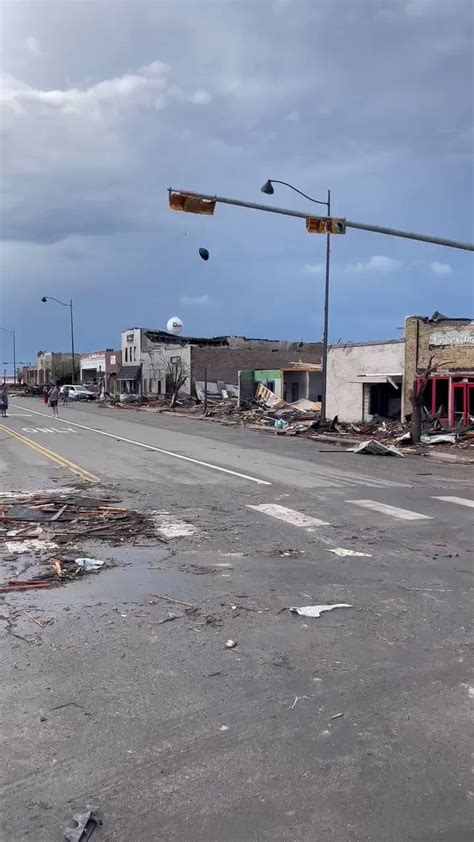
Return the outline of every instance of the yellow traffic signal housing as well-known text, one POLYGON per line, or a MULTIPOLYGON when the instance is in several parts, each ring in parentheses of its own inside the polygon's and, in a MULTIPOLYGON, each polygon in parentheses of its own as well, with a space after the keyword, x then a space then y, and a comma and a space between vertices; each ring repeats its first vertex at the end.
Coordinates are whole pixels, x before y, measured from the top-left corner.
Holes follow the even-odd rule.
POLYGON ((306 229, 308 233, 327 234, 346 234, 346 219, 327 217, 306 217, 306 229))
POLYGON ((216 201, 188 195, 187 194, 169 192, 169 207, 173 210, 208 215, 213 215, 215 209, 216 201))

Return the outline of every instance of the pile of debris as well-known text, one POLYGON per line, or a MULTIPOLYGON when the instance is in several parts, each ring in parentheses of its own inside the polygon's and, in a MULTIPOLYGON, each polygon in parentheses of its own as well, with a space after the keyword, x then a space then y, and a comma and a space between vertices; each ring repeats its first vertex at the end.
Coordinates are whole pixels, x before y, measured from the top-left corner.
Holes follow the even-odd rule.
POLYGON ((151 516, 115 505, 116 500, 82 495, 78 493, 41 493, 25 494, 6 499, 0 498, 0 549, 2 545, 11 558, 25 554, 48 555, 43 559, 49 566, 49 571, 31 580, 10 580, 2 590, 19 590, 34 586, 51 586, 90 572, 98 572, 106 563, 95 559, 78 557, 77 548, 81 543, 103 541, 116 546, 125 542, 137 543, 145 539, 164 540, 158 536, 151 516))

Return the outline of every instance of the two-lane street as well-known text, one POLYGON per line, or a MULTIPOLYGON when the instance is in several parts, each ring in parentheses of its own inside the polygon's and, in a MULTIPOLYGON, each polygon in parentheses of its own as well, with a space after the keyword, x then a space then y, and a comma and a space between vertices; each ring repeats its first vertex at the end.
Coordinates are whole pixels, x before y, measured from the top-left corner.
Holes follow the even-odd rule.
MULTIPOLYGON (((7 757, 4 786, 6 836, 16 840, 29 838, 36 815, 35 840, 55 839, 71 800, 95 803, 107 814, 104 839, 213 840, 313 839, 317 817, 319 842, 378 839, 396 842, 441 838, 456 842, 470 839, 468 707, 472 689, 467 652, 472 601, 472 468, 419 457, 400 459, 331 451, 319 442, 291 439, 162 414, 70 404, 55 419, 39 399, 14 399, 0 428, 3 492, 76 485, 116 495, 127 506, 152 513, 166 545, 150 540, 145 547, 109 546, 106 553, 125 564, 50 592, 11 593, 4 597, 5 610, 27 609, 54 621, 42 630, 40 647, 4 635, 5 661, 12 682, 3 692, 3 757, 7 757), (169 606, 150 604, 157 592, 199 607, 195 618, 176 605, 180 618, 161 626, 169 606), (312 619, 291 615, 289 606, 347 602, 351 606, 312 619), (236 648, 226 652, 226 639, 236 639, 236 648), (458 818, 446 824, 447 806, 458 818)), ((105 552, 91 541, 90 555, 105 552)))

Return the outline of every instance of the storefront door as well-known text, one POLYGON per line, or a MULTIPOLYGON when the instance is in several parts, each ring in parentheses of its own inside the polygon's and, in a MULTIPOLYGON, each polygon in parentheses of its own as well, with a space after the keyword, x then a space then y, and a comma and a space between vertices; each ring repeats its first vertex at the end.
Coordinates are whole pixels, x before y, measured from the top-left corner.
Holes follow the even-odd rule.
POLYGON ((452 425, 455 426, 460 423, 468 424, 470 417, 474 417, 474 383, 453 383, 452 418, 452 425))

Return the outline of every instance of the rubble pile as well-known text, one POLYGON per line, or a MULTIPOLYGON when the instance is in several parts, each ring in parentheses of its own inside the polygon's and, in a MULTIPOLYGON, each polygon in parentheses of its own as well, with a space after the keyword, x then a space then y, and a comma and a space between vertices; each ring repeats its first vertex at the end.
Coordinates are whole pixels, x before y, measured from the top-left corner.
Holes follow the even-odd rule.
POLYGON ((81 543, 103 541, 116 546, 126 542, 136 543, 147 538, 163 541, 157 534, 152 518, 146 514, 115 505, 116 500, 85 496, 75 493, 60 493, 55 494, 36 493, 21 495, 5 500, 0 497, 0 548, 4 548, 9 556, 13 558, 24 554, 39 555, 42 563, 48 564, 48 572, 27 580, 19 579, 9 581, 0 588, 0 592, 38 587, 48 587, 91 572, 97 572, 108 563, 89 558, 78 558, 77 548, 81 543))

